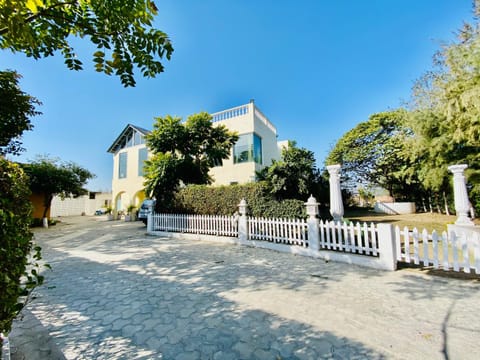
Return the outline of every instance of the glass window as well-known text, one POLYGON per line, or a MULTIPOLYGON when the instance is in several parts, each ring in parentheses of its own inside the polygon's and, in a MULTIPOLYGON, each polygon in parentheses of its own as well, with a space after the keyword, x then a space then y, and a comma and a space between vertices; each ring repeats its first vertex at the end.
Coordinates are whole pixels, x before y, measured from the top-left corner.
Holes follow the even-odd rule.
POLYGON ((252 162, 253 161, 257 163, 262 164, 262 140, 258 135, 254 133, 240 135, 238 140, 233 149, 234 157, 234 163, 252 162))
POLYGON ((259 164, 262 164, 262 140, 258 135, 254 133, 253 136, 253 153, 254 161, 259 164))
POLYGON ((138 152, 138 176, 144 176, 144 163, 148 158, 148 151, 146 147, 144 148, 140 148, 138 152))
POLYGON ((127 176, 127 153, 125 152, 119 154, 119 168, 118 177, 121 178, 126 178, 127 176))

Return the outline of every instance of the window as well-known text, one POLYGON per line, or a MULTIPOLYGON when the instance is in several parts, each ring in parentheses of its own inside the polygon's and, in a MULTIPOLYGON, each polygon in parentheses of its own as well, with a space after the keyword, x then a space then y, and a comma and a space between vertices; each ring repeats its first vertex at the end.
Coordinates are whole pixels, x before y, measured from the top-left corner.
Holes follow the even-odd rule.
POLYGON ((139 149, 138 154, 138 176, 144 176, 144 163, 148 158, 148 151, 146 147, 144 148, 139 149))
POLYGON ((253 136, 253 158, 256 163, 261 164, 262 164, 262 140, 259 136, 254 133, 253 136))
POLYGON ((134 145, 140 145, 145 143, 145 140, 143 135, 138 132, 135 132, 134 135, 134 145))
POLYGON ((127 176, 127 153, 125 152, 119 154, 119 168, 118 177, 121 178, 126 178, 127 176))
POLYGON ((262 164, 262 139, 258 135, 254 133, 240 135, 238 140, 233 149, 234 157, 234 163, 253 162, 253 161, 259 164, 262 164))

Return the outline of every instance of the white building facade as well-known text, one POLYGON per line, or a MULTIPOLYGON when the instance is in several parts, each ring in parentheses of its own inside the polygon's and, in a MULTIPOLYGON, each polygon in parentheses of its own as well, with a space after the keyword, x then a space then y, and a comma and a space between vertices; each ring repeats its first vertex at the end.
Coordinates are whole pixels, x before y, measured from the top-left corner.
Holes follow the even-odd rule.
MULTIPOLYGON (((239 139, 232 148, 230 157, 222 162, 222 164, 211 169, 210 174, 214 180, 213 185, 219 185, 240 184, 255 181, 256 172, 271 164, 273 160, 279 160, 281 156, 281 149, 288 145, 288 141, 277 142, 277 131, 275 127, 261 111, 256 107, 254 102, 250 100, 250 103, 212 114, 214 125, 224 125, 230 130, 238 133, 239 139)), ((117 138, 107 151, 113 154, 113 167, 112 188, 113 206, 116 211, 124 210, 130 205, 134 205, 138 208, 141 203, 146 197, 144 190, 143 164, 149 155, 145 142, 145 137, 149 132, 148 130, 129 124, 117 138)))

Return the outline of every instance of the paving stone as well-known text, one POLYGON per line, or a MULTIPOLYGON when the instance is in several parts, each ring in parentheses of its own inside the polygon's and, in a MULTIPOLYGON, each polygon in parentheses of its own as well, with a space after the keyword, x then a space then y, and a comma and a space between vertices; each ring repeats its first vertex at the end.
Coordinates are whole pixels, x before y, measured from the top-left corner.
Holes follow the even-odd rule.
POLYGON ((153 331, 138 331, 133 337, 134 341, 137 345, 144 346, 150 338, 157 336, 155 335, 157 334, 153 331))
POLYGON ((479 352, 480 312, 471 312, 480 302, 480 290, 476 284, 454 279, 430 277, 410 271, 384 272, 252 248, 178 239, 146 237, 144 228, 135 223, 111 222, 93 222, 86 217, 73 224, 36 232, 36 239, 43 248, 43 256, 54 268, 53 272, 45 271, 46 283, 34 291, 35 298, 25 309, 31 311, 37 322, 31 325, 16 321, 10 341, 26 359, 56 359, 49 351, 54 345, 69 359, 233 359, 399 359, 441 358, 444 326, 448 327, 449 358, 475 359, 479 352), (45 337, 29 336, 28 331, 43 333, 45 337), (321 279, 310 274, 322 274, 321 279))
POLYGON ((122 335, 129 338, 133 337, 137 332, 141 331, 143 327, 140 325, 127 325, 122 328, 122 335))
POLYGON ((195 360, 200 359, 200 353, 197 351, 193 351, 191 352, 185 352, 178 354, 175 358, 175 360, 195 360))
POLYGON ((232 350, 233 350, 239 353, 240 357, 240 358, 247 359, 251 358, 251 355, 254 349, 252 349, 251 345, 245 342, 237 342, 237 343, 233 345, 232 350))
POLYGON ((116 319, 112 324, 112 330, 120 330, 127 325, 130 324, 130 321, 125 319, 116 319))

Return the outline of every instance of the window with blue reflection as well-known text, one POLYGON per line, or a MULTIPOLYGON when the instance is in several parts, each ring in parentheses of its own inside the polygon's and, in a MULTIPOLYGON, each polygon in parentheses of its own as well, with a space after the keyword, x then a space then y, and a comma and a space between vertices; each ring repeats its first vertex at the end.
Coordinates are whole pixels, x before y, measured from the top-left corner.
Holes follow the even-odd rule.
POLYGON ((144 163, 148 158, 148 152, 147 148, 140 148, 138 152, 138 176, 144 176, 144 163))
POLYGON ((119 154, 119 167, 118 176, 121 180, 121 178, 126 178, 127 176, 127 153, 125 152, 119 154))
POLYGON ((234 146, 233 151, 234 159, 234 163, 255 162, 262 165, 262 140, 257 134, 253 133, 246 134, 240 135, 238 140, 234 146))

